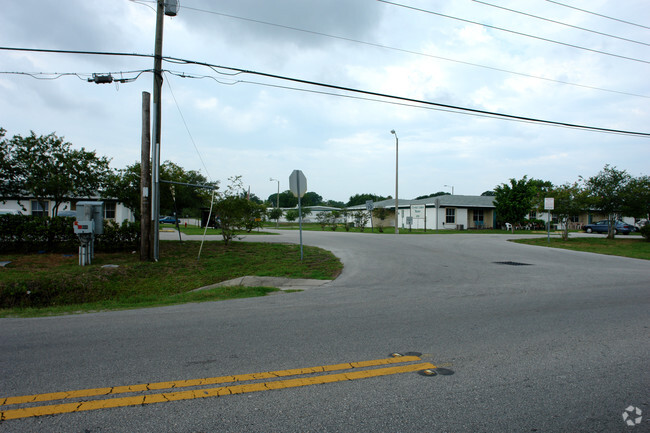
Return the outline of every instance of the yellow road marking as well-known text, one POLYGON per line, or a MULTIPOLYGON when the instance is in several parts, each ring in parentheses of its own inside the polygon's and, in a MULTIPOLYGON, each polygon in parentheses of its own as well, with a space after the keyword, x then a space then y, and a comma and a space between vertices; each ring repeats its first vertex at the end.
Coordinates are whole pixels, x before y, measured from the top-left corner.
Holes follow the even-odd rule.
POLYGON ((297 369, 292 369, 258 373, 197 379, 161 382, 147 384, 89 389, 31 395, 14 397, 0 398, 0 406, 6 405, 39 402, 66 399, 147 391, 207 385, 284 377, 359 368, 417 361, 422 360, 416 356, 404 356, 390 358, 357 362, 321 366, 297 369))
MULTIPOLYGON (((159 393, 146 395, 115 398, 13 409, 0 412, 0 420, 4 420, 94 410, 99 409, 121 407, 209 397, 213 397, 321 384, 375 377, 416 371, 435 367, 431 362, 381 368, 307 377, 194 390, 159 393)), ((172 382, 161 382, 152 384, 93 389, 8 398, 1 405, 24 403, 122 393, 174 388, 179 387, 283 377, 316 373, 417 361, 422 360, 418 357, 402 357, 299 369, 223 377, 172 382)))

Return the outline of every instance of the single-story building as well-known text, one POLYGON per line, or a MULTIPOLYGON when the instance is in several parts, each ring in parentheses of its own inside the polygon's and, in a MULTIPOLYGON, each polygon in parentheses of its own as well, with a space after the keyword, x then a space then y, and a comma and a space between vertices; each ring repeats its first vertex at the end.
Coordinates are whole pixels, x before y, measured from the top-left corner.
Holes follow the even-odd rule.
MULTIPOLYGON (((496 214, 493 196, 444 195, 417 200, 398 199, 398 226, 402 229, 409 229, 408 217, 412 217, 411 229, 456 229, 460 230, 473 229, 494 228, 496 224, 496 214)), ((389 199, 373 203, 374 208, 385 208, 391 212, 384 220, 373 216, 372 226, 395 227, 394 217, 395 199, 389 199)), ((359 210, 366 210, 366 205, 359 205, 347 208, 353 212, 359 210)))
MULTIPOLYGON (((303 212, 307 210, 311 212, 303 217, 303 222, 308 223, 312 223, 319 222, 317 218, 320 213, 336 211, 342 211, 342 209, 334 207, 324 206, 319 205, 317 206, 302 206, 303 212)), ((299 211, 297 206, 293 208, 280 208, 283 212, 281 217, 280 217, 279 221, 284 223, 289 222, 286 218, 287 211, 299 211)), ((270 211, 274 207, 269 207, 268 210, 270 211)), ((269 219, 269 221, 276 221, 273 219, 269 219)), ((298 222, 297 218, 294 222, 298 222)))
MULTIPOLYGON (((58 210, 58 214, 63 214, 67 216, 73 216, 70 212, 76 212, 76 203, 80 201, 100 201, 104 202, 104 218, 120 223, 126 220, 131 222, 135 221, 133 212, 121 203, 114 199, 95 198, 90 199, 86 198, 73 199, 60 204, 58 210)), ((0 203, 0 209, 19 213, 25 215, 54 216, 54 201, 48 200, 39 201, 32 197, 22 197, 18 198, 6 199, 4 203, 0 203)))

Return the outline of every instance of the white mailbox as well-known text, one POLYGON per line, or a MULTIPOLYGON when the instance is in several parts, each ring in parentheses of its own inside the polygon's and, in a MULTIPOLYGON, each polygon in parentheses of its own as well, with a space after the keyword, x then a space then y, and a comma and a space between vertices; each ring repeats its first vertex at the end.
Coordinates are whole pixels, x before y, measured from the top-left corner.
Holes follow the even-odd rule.
POLYGON ((92 233, 96 235, 103 234, 104 207, 104 203, 100 201, 81 201, 76 203, 76 210, 75 233, 92 233), (94 222, 93 227, 91 227, 92 232, 77 232, 77 222, 85 226, 90 221, 94 222))

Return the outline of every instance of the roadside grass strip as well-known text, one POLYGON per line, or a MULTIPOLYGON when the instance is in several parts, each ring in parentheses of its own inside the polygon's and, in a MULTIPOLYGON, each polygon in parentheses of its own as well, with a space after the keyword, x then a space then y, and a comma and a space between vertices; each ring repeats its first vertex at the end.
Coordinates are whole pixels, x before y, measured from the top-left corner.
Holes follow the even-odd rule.
POLYGON ((12 397, 0 398, 0 421, 32 417, 157 403, 241 394, 251 392, 267 391, 384 376, 436 368, 432 363, 413 363, 422 359, 417 356, 402 356, 397 357, 365 361, 259 373, 133 385, 68 391, 12 397), (73 402, 47 405, 33 405, 36 403, 62 400, 77 400, 73 402), (137 393, 141 395, 84 400, 84 398, 103 397, 115 395, 137 393), (176 389, 194 386, 195 389, 157 393, 151 391, 176 389), (212 388, 197 388, 203 386, 228 383, 235 384, 212 388), (24 405, 25 407, 4 409, 12 405, 24 405), (289 379, 279 379, 290 376, 305 376, 289 379), (385 367, 394 364, 406 364, 385 367), (278 379, 262 382, 267 379, 278 379), (332 374, 316 374, 338 372, 332 374), (253 382, 242 384, 237 382, 253 382))

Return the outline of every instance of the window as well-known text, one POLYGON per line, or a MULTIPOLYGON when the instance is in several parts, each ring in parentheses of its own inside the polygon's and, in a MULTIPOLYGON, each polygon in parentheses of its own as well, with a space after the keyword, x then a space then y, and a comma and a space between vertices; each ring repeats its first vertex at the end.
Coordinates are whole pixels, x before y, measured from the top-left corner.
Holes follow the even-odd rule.
POLYGON ((574 215, 569 218, 569 220, 570 222, 575 223, 579 223, 580 221, 580 219, 578 215, 574 215))
POLYGON ((455 222, 455 208, 447 208, 446 211, 446 223, 450 224, 454 224, 455 222))
POLYGON ((45 201, 41 202, 34 200, 32 200, 31 203, 32 215, 37 216, 48 216, 49 205, 49 201, 45 201))
POLYGON ((107 219, 115 219, 116 217, 116 203, 105 203, 104 206, 105 211, 104 212, 104 218, 107 219))
POLYGON ((478 222, 483 222, 484 220, 484 216, 483 209, 474 209, 473 212, 473 220, 475 223, 478 222))
POLYGON ((537 212, 533 210, 534 211, 529 212, 528 219, 531 220, 537 219, 537 212))

